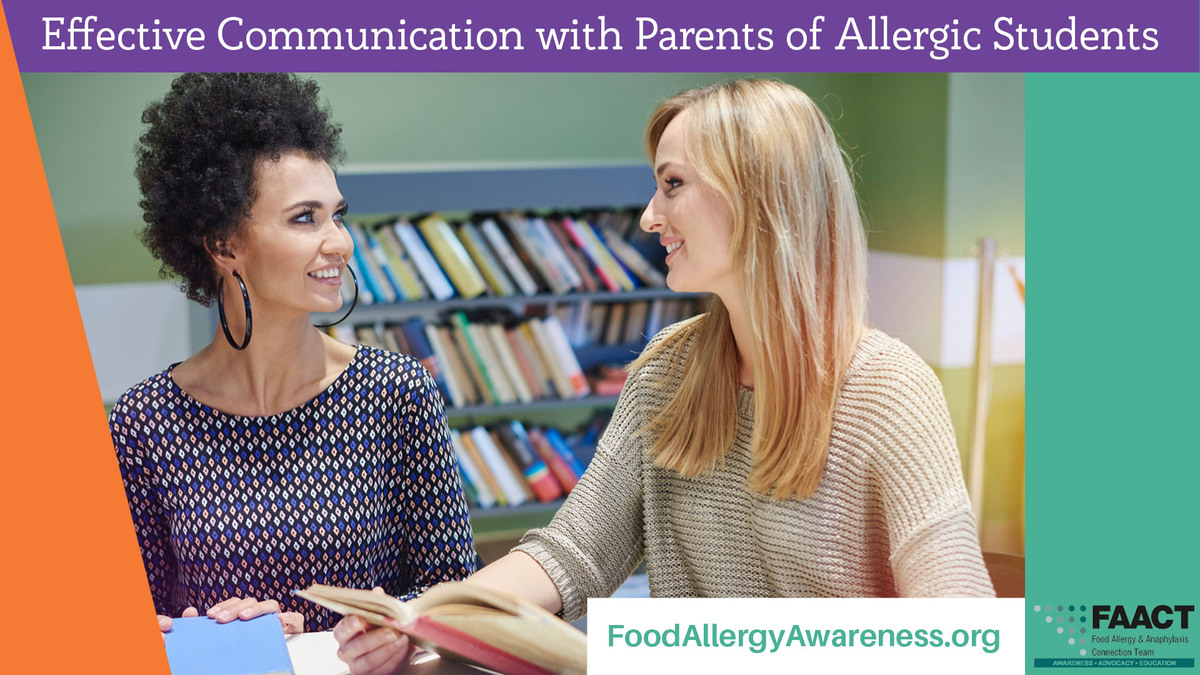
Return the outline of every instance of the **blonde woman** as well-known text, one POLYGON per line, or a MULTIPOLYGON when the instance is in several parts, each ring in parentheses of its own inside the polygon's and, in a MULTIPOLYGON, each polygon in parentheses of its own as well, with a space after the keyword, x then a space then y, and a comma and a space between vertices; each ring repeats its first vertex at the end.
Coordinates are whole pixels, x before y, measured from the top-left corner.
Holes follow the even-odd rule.
MULTIPOLYGON (((830 126, 810 98, 792 86, 750 79, 687 91, 660 104, 648 122, 644 139, 658 187, 640 222, 667 249, 668 284, 673 290, 711 293, 707 313, 663 330, 631 366, 631 375, 590 467, 549 527, 528 532, 513 552, 473 576, 471 581, 519 593, 570 620, 585 614, 588 597, 608 597, 644 559, 652 596, 822 597, 907 596, 992 596, 993 590, 981 556, 942 389, 930 368, 906 345, 865 325, 865 238, 852 182, 830 126)), ((404 664, 405 639, 349 616, 334 631, 355 674, 388 672, 404 664)))

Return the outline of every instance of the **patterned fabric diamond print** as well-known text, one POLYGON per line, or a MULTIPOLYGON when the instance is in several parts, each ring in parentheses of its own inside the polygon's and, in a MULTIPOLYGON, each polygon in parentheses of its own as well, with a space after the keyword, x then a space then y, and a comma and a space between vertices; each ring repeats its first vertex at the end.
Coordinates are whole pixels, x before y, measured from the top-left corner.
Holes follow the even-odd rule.
POLYGON ((284 610, 304 613, 307 631, 329 630, 339 616, 292 596, 292 590, 320 583, 369 588, 381 585, 388 594, 408 600, 439 581, 463 578, 474 570, 474 550, 456 462, 449 443, 442 400, 427 372, 412 358, 361 346, 346 371, 324 392, 296 409, 277 415, 253 418, 226 414, 197 402, 176 386, 168 369, 127 391, 112 409, 110 426, 157 613, 178 616, 189 604, 203 610, 231 596, 277 599, 284 610))

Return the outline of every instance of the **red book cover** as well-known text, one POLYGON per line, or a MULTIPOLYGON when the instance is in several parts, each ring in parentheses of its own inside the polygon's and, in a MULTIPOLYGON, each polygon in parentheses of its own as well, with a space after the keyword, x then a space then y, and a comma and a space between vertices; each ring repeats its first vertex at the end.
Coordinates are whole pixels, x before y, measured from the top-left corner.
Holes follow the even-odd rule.
POLYGON ((578 481, 579 477, 553 449, 543 432, 536 427, 528 429, 528 435, 532 445, 535 450, 549 468, 551 472, 561 485, 565 493, 569 494, 578 481))
POLYGON ((406 625, 394 619, 388 619, 397 629, 407 634, 428 650, 449 658, 470 663, 508 675, 555 675, 554 671, 543 668, 468 634, 450 627, 434 619, 424 616, 418 616, 411 622, 406 625))
POLYGON ((561 498, 563 494, 560 484, 547 465, 537 454, 523 426, 519 421, 513 421, 496 429, 497 436, 501 439, 504 448, 521 468, 524 477, 538 500, 542 502, 548 502, 561 498))

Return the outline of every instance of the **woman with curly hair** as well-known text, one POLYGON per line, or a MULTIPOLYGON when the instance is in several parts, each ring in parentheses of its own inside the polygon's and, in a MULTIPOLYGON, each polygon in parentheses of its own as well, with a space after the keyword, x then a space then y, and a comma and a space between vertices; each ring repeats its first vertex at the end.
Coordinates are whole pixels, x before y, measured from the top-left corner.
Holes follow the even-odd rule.
POLYGON ((164 100, 148 105, 142 117, 148 128, 137 146, 137 171, 146 225, 142 239, 167 273, 177 275, 189 298, 205 304, 217 301, 222 325, 206 348, 126 391, 111 410, 110 427, 160 625, 168 631, 173 616, 194 616, 201 610, 222 623, 277 612, 286 632, 329 629, 335 615, 293 599, 291 591, 314 583, 381 588, 393 597, 411 598, 437 582, 465 577, 474 570, 475 553, 441 399, 428 373, 411 357, 339 343, 312 326, 309 313, 338 311, 353 244, 343 222, 347 208, 330 165, 341 159, 340 130, 319 101, 317 83, 287 74, 187 74, 176 79, 164 100))
MULTIPOLYGON (((645 144, 658 186, 640 222, 667 250, 668 284, 673 290, 710 293, 706 313, 662 330, 633 364, 611 421, 584 476, 548 527, 528 532, 514 551, 473 576, 469 582, 515 592, 570 620, 585 614, 587 598, 610 596, 641 561, 645 562, 652 597, 781 597, 992 596, 994 591, 983 562, 943 392, 931 369, 903 343, 866 326, 866 239, 850 176, 832 130, 815 104, 800 90, 771 80, 741 80, 684 92, 658 105, 646 127, 645 144)), ((354 674, 392 672, 403 664, 404 641, 351 615, 333 630, 354 674)))

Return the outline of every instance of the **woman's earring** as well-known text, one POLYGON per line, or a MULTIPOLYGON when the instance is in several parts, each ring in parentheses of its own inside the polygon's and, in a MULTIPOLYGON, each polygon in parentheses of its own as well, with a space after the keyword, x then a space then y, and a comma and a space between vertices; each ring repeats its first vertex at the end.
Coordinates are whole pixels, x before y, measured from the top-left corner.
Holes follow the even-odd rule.
POLYGON ((219 282, 217 299, 220 322, 225 336, 230 345, 236 350, 243 350, 249 345, 252 333, 252 317, 250 301, 245 283, 237 271, 232 271, 234 278, 238 281, 244 302, 245 310, 245 331, 244 340, 240 345, 234 341, 227 323, 223 297, 223 287, 224 279, 222 276, 219 282))
POLYGON ((315 327, 324 328, 335 326, 345 320, 356 307, 359 295, 359 287, 356 275, 352 267, 348 264, 343 268, 349 271, 354 285, 354 292, 350 309, 339 319, 330 323, 320 324, 314 324, 315 327))

